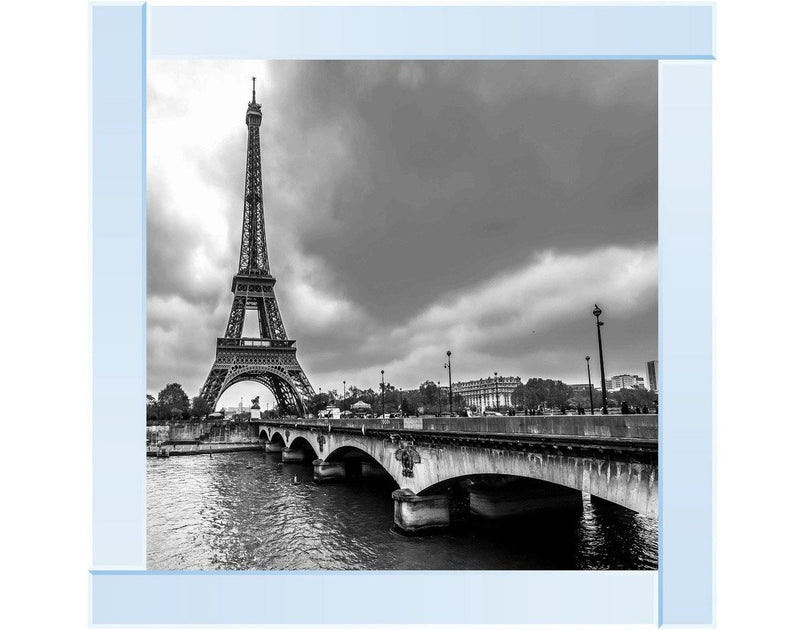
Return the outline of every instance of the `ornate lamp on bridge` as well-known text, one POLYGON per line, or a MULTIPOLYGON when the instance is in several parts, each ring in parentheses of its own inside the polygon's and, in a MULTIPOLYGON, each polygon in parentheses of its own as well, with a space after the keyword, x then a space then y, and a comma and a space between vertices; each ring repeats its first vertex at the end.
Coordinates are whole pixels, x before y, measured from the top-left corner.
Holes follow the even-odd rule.
POLYGON ((381 372, 381 397, 382 413, 381 417, 384 418, 385 412, 385 391, 384 372, 384 368, 381 372))
POLYGON ((441 416, 442 412, 442 407, 441 405, 442 401, 440 385, 440 380, 438 380, 437 383, 438 405, 438 415, 441 416))
POLYGON ((453 412, 453 395, 451 377, 451 352, 449 349, 446 353, 448 360, 444 367, 448 369, 449 385, 449 410, 451 415, 453 412))
POLYGON ((596 304, 592 314, 596 317, 597 334, 598 338, 601 376, 602 396, 602 414, 608 414, 607 399, 607 392, 606 387, 603 354, 602 347, 601 328, 605 323, 599 321, 599 317, 602 313, 602 309, 596 304))
POLYGON ((590 355, 585 357, 587 364, 588 379, 588 383, 590 402, 590 411, 593 416, 594 414, 593 391, 591 380, 591 374, 589 360, 590 362, 590 355))
POLYGON ((498 380, 498 374, 495 370, 494 374, 495 380, 495 404, 496 402, 495 410, 499 412, 499 401, 498 380))
POLYGON ((344 410, 346 410, 346 406, 345 402, 346 396, 346 382, 344 379, 343 384, 343 404, 344 410))

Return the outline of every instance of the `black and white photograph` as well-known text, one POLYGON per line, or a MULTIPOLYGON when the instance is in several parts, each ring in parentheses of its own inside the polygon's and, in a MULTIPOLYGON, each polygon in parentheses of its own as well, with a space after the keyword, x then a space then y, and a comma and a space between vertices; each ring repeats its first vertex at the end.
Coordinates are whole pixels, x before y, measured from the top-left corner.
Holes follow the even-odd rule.
POLYGON ((147 62, 147 396, 146 404, 147 566, 148 570, 653 570, 658 568, 659 405, 658 320, 658 68, 656 60, 228 61, 159 59, 147 62))
POLYGON ((16 629, 111 627, 425 627, 582 626, 785 630, 800 625, 799 462, 796 447, 804 438, 794 385, 800 369, 801 167, 800 4, 789 0, 550 2, 380 1, 356 2, 59 1, 12 5, 4 20, 3 183, 4 360, 3 557, 10 576, 0 611, 0 627, 16 629), (30 285, 48 295, 41 305, 25 298, 30 285))

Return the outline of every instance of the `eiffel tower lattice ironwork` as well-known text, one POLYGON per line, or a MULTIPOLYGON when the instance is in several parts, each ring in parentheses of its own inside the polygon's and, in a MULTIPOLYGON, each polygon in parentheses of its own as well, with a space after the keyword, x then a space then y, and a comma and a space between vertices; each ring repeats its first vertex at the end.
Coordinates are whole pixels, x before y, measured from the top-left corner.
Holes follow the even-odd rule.
POLYGON ((233 301, 230 315, 224 336, 217 339, 215 362, 201 390, 200 396, 214 409, 223 392, 233 384, 244 381, 253 381, 265 385, 274 395, 282 412, 303 416, 307 402, 314 396, 314 392, 296 357, 295 341, 287 338, 274 291, 275 279, 270 272, 267 252, 261 172, 260 139, 261 105, 256 103, 256 88, 253 82, 252 100, 248 105, 246 116, 248 135, 243 221, 239 266, 232 283, 233 301), (256 338, 243 338, 242 333, 246 310, 257 310, 260 336, 256 338))

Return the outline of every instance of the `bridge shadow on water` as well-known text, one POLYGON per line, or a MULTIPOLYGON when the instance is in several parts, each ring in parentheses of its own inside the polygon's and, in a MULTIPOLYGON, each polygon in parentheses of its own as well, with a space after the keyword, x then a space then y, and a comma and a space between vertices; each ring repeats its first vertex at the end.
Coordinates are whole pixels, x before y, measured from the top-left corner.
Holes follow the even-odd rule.
MULTIPOLYGON (((326 570, 483 570, 656 569, 658 522, 610 503, 579 495, 576 505, 517 518, 492 521, 471 516, 466 507, 466 484, 450 489, 453 525, 446 531, 411 538, 394 532, 392 491, 398 487, 390 477, 365 478, 358 476, 358 463, 349 462, 346 481, 317 485, 309 462, 281 464, 278 454, 235 453, 147 460, 148 569, 326 570)), ((527 484, 515 483, 516 492, 527 491, 527 484)))

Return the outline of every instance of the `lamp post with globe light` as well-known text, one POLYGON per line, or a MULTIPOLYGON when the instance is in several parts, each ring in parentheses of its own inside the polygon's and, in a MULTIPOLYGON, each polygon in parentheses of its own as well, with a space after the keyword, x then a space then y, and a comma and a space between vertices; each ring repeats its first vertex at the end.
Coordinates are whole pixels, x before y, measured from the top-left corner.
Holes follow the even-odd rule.
POLYGON ((453 412, 453 395, 451 377, 451 352, 449 349, 446 354, 448 360, 444 367, 448 369, 449 387, 449 410, 451 416, 453 412))
POLYGON ((381 372, 381 397, 382 413, 381 417, 384 418, 385 414, 385 391, 384 372, 384 368, 381 372))
POLYGON ((608 415, 607 397, 607 393, 605 379, 605 375, 603 353, 602 346, 601 327, 605 324, 598 319, 602 313, 602 309, 596 304, 592 314, 596 317, 597 332, 599 347, 600 366, 601 376, 602 400, 602 414, 608 415))

